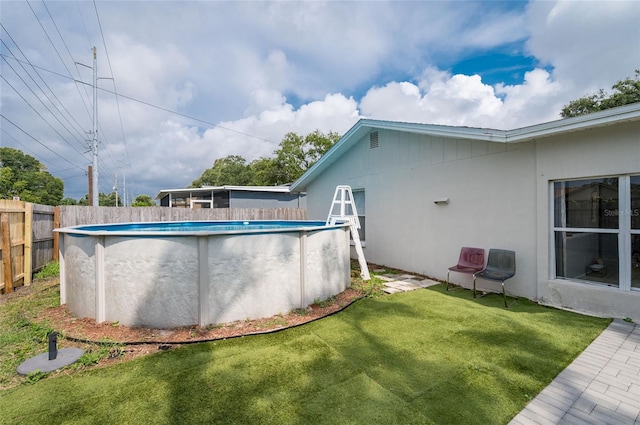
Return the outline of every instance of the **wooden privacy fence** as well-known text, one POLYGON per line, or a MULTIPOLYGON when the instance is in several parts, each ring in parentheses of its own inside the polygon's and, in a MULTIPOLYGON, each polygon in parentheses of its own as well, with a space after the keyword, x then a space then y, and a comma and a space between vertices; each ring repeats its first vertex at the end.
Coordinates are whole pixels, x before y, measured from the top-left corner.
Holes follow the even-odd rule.
POLYGON ((10 293, 16 287, 30 284, 32 273, 39 270, 49 262, 58 259, 58 233, 52 231, 56 228, 80 225, 162 221, 223 220, 306 220, 306 209, 294 208, 227 208, 199 209, 156 207, 121 207, 47 206, 18 201, 0 200, 0 219, 1 227, 0 250, 2 257, 0 264, 0 293, 10 293))
POLYGON ((59 210, 59 227, 68 227, 77 225, 137 222, 211 220, 306 220, 306 209, 296 208, 201 208, 194 209, 186 208, 152 207, 94 207, 72 206, 61 206, 55 208, 59 210))
POLYGON ((40 269, 47 263, 53 259, 54 251, 54 207, 35 204, 18 201, 0 200, 0 224, 1 229, 0 248, 2 259, 0 263, 0 292, 8 293, 13 291, 14 287, 30 284, 32 272, 40 269))

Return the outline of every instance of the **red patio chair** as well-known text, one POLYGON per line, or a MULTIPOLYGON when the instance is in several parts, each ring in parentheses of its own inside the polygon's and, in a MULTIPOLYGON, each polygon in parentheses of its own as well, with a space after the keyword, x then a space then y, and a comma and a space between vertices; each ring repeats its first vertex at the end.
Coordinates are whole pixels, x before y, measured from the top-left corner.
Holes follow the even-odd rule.
POLYGON ((450 271, 469 274, 474 274, 480 271, 484 268, 484 258, 485 252, 483 248, 462 247, 460 253, 458 263, 454 266, 448 268, 446 284, 446 290, 450 291, 450 279, 449 281, 450 271))

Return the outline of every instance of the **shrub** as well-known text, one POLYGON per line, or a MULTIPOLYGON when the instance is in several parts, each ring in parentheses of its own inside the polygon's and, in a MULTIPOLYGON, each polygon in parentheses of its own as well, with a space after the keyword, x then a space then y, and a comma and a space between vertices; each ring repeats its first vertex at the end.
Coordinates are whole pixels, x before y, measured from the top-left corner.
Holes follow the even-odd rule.
POLYGON ((59 276, 60 270, 58 261, 53 261, 48 263, 34 275, 34 278, 39 279, 44 279, 59 276))

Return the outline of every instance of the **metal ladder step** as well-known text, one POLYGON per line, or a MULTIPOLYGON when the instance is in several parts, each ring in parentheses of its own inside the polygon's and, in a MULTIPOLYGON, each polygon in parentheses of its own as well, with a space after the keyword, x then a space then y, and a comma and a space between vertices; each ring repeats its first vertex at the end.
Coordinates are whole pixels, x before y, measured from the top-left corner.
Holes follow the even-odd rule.
POLYGON ((353 197, 351 187, 347 185, 337 185, 326 223, 334 225, 339 221, 350 223, 350 229, 351 237, 354 243, 360 267, 363 280, 370 280, 370 276, 359 235, 360 224, 355 203, 353 197), (334 210, 337 205, 339 208, 339 213, 334 215, 334 210))

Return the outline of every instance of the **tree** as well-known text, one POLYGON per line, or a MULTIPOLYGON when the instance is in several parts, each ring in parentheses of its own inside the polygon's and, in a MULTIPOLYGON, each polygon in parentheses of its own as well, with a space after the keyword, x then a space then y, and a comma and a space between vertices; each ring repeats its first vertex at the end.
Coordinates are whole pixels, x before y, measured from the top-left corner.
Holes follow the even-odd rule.
POLYGON ((250 170, 243 157, 236 155, 230 155, 224 158, 220 158, 215 160, 212 168, 205 170, 200 177, 192 182, 192 187, 234 185, 246 185, 250 184, 251 180, 250 170))
POLYGON ((286 134, 275 153, 275 157, 262 157, 248 164, 243 156, 231 155, 214 161, 213 167, 204 171, 200 177, 192 182, 192 187, 234 185, 252 185, 265 186, 280 185, 293 182, 298 178, 320 158, 340 137, 337 133, 331 132, 325 134, 317 130, 304 137, 292 132, 286 134))
POLYGON ((624 80, 620 80, 611 87, 615 92, 608 96, 604 90, 600 89, 598 93, 593 95, 588 95, 574 100, 563 107, 560 115, 564 118, 572 117, 634 103, 640 102, 640 69, 635 71, 635 79, 628 78, 624 80))
POLYGON ((276 180, 276 169, 277 165, 274 158, 262 157, 256 160, 255 160, 249 164, 250 172, 251 176, 250 185, 261 186, 267 186, 274 185, 276 180))
POLYGON ((135 199, 135 201, 130 205, 133 207, 156 206, 156 204, 151 197, 151 196, 144 194, 140 195, 138 195, 135 199))
MULTIPOLYGON (((99 206, 104 206, 115 207, 116 205, 116 193, 114 192, 107 194, 100 192, 99 195, 99 206)), ((118 197, 118 201, 117 205, 122 206, 119 195, 118 197)))
POLYGON ((325 134, 317 130, 304 137, 304 138, 292 132, 286 134, 275 153, 275 174, 273 184, 283 184, 290 183, 296 180, 307 170, 341 138, 337 133, 331 132, 325 134))
POLYGON ((87 193, 83 198, 79 199, 77 205, 80 206, 89 206, 89 196, 87 193))
POLYGON ((60 204, 63 198, 64 184, 62 180, 55 177, 46 171, 46 167, 33 157, 26 155, 19 150, 11 148, 0 148, 0 198, 11 199, 17 195, 22 201, 55 206, 60 204))
POLYGON ((61 200, 60 205, 71 206, 78 205, 78 201, 72 198, 67 197, 61 200))
MULTIPOLYGON (((98 198, 99 206, 115 207, 115 206, 123 206, 122 197, 114 191, 108 194, 100 192, 98 198), (116 195, 117 197, 117 205, 116 204, 116 195)), ((67 198, 63 199, 61 205, 68 205, 89 206, 89 195, 85 194, 83 198, 78 199, 77 201, 71 198, 67 198)))

